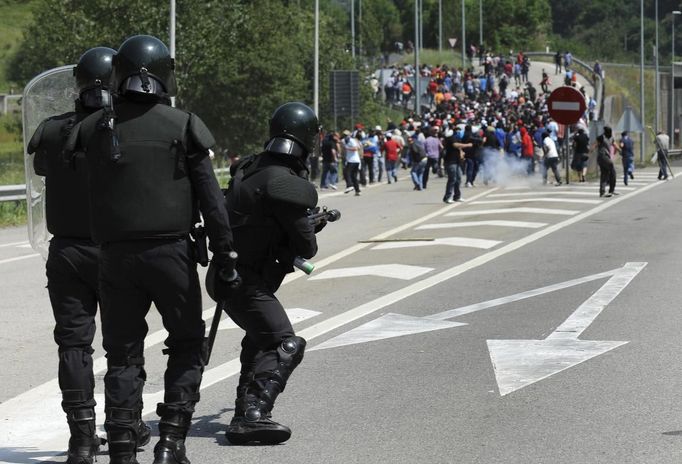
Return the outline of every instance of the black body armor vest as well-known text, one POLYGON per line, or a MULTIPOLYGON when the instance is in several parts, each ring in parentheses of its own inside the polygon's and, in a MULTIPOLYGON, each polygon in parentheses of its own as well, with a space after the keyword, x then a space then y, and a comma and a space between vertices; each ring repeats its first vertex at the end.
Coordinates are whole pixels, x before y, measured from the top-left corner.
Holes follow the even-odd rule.
POLYGON ((154 238, 182 237, 188 234, 192 225, 194 198, 188 173, 187 158, 189 113, 158 103, 138 103, 123 101, 115 106, 116 117, 114 131, 120 152, 120 159, 112 157, 112 132, 106 128, 105 111, 99 111, 84 122, 80 136, 84 140, 91 184, 92 238, 98 243, 154 238))
POLYGON ((53 236, 90 239, 90 221, 87 166, 83 152, 74 154, 68 162, 63 155, 63 149, 67 139, 74 126, 88 115, 88 113, 71 112, 50 118, 43 122, 29 144, 29 151, 35 152, 34 165, 36 173, 46 177, 46 189, 45 193, 47 229, 53 236))

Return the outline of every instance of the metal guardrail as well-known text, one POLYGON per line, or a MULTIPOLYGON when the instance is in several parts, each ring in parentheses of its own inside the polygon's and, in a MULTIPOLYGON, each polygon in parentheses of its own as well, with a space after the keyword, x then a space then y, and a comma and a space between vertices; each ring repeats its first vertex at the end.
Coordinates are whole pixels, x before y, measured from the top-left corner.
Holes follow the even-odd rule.
POLYGON ((0 202, 9 201, 24 201, 26 198, 26 185, 8 185, 6 186, 0 186, 0 202))
MULTIPOLYGON (((591 66, 585 62, 577 58, 573 57, 573 62, 580 70, 578 71, 592 86, 594 90, 594 99, 597 103, 598 107, 598 119, 603 120, 605 93, 605 86, 602 76, 595 75, 591 66), (597 79, 593 79, 594 76, 597 79)), ((554 63, 554 53, 542 52, 524 52, 525 55, 532 56, 541 56, 551 58, 550 63, 554 63)))
MULTIPOLYGON (((26 187, 25 183, 20 185, 12 185, 0 186, 0 202, 13 201, 25 201, 26 197, 26 187)), ((229 173, 229 168, 219 168, 213 171, 217 174, 222 174, 229 173)))

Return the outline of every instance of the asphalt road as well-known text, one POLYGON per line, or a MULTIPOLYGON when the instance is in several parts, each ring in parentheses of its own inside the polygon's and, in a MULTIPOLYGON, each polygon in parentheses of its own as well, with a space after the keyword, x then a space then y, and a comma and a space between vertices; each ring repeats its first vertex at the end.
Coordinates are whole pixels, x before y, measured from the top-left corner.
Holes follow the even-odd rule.
MULTIPOLYGON (((253 462, 304 463, 573 463, 678 463, 682 458, 682 408, 679 404, 681 377, 679 367, 681 314, 679 310, 680 268, 681 188, 677 180, 659 182, 652 168, 638 171, 627 190, 618 180, 619 196, 599 199, 595 183, 542 186, 537 179, 464 189, 465 203, 443 204, 444 179, 431 179, 427 191, 414 192, 404 170, 400 181, 394 185, 374 184, 359 197, 339 192, 321 194, 321 204, 342 210, 342 218, 319 233, 320 250, 313 275, 292 274, 278 293, 299 334, 310 341, 305 358, 276 405, 273 418, 293 427, 292 440, 278 446, 230 446, 223 434, 232 414, 241 332, 224 320, 204 382, 188 445, 188 454, 193 463, 253 462)), ((67 433, 56 384, 56 348, 52 339, 52 317, 45 287, 44 262, 27 247, 24 229, 0 230, 0 281, 3 296, 0 305, 0 463, 63 462, 67 433)), ((148 379, 145 389, 145 418, 155 425, 155 403, 160 400, 165 359, 161 353, 163 333, 158 315, 151 311, 146 351, 148 379)), ((104 364, 98 338, 95 352, 99 395, 104 364)), ((138 457, 142 464, 151 463, 154 440, 138 457)), ((203 303, 210 318, 212 303, 207 297, 203 303)))

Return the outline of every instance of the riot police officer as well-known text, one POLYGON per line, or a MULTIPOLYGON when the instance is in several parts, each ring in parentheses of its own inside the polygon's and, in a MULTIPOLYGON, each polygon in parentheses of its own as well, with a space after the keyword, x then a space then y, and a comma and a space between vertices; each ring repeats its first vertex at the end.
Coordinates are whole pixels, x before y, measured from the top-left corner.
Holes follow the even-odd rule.
POLYGON ((78 133, 70 139, 70 145, 84 149, 90 178, 91 223, 94 241, 101 244, 100 277, 103 343, 107 352, 108 368, 105 378, 105 426, 109 440, 111 464, 136 464, 136 430, 133 426, 136 410, 140 408, 145 378, 143 344, 147 329, 145 317, 153 302, 160 313, 168 335, 163 352, 169 356, 164 379, 165 384, 164 401, 158 405, 160 439, 154 450, 155 464, 189 464, 184 443, 199 394, 206 353, 200 286, 196 266, 202 250, 188 237, 201 211, 211 243, 214 265, 221 270, 233 268, 232 236, 225 204, 208 155, 215 138, 197 115, 170 107, 168 98, 175 94, 174 63, 165 44, 155 37, 140 35, 125 39, 114 58, 111 85, 120 95, 113 106, 90 116, 78 126, 78 133))
MULTIPOLYGON (((111 96, 108 86, 115 50, 104 47, 97 47, 84 52, 73 71, 79 93, 74 111, 49 118, 41 123, 32 137, 28 146, 29 153, 35 153, 33 164, 36 174, 46 177, 46 219, 48 231, 52 234, 46 267, 49 295, 55 320, 54 338, 58 346, 59 367, 58 376, 62 397, 62 406, 66 414, 71 436, 67 453, 67 464, 92 464, 101 440, 96 436, 92 343, 96 329, 95 318, 98 301, 97 281, 99 248, 91 239, 86 165, 82 152, 76 155, 66 165, 62 153, 66 140, 74 126, 90 114, 109 104, 111 96)), ((138 445, 143 446, 150 441, 150 429, 141 421, 139 408, 134 414, 138 445)))
POLYGON ((242 341, 241 369, 234 416, 225 435, 232 444, 243 444, 254 441, 266 444, 280 443, 288 440, 292 432, 289 428, 272 420, 271 414, 276 398, 284 389, 290 375, 302 360, 306 343, 304 339, 296 336, 284 309, 274 294, 286 274, 293 271, 292 263, 296 257, 311 258, 317 253, 316 228, 309 220, 307 210, 316 207, 318 196, 314 187, 306 178, 306 161, 318 142, 319 127, 317 118, 312 109, 302 103, 291 102, 278 107, 270 121, 270 136, 263 153, 243 159, 233 172, 233 177, 226 196, 237 251, 240 257, 237 268, 242 279, 242 286, 226 298, 228 314, 246 333, 242 341))

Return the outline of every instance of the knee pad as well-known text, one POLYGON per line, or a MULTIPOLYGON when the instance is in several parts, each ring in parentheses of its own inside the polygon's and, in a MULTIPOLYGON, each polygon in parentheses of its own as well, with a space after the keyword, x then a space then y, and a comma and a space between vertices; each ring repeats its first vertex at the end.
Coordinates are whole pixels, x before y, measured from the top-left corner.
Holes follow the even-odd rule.
POLYGON ((286 376, 287 379, 291 373, 301 362, 303 358, 306 345, 306 340, 301 337, 295 336, 284 339, 281 341, 277 348, 278 362, 279 370, 282 376, 286 376))

